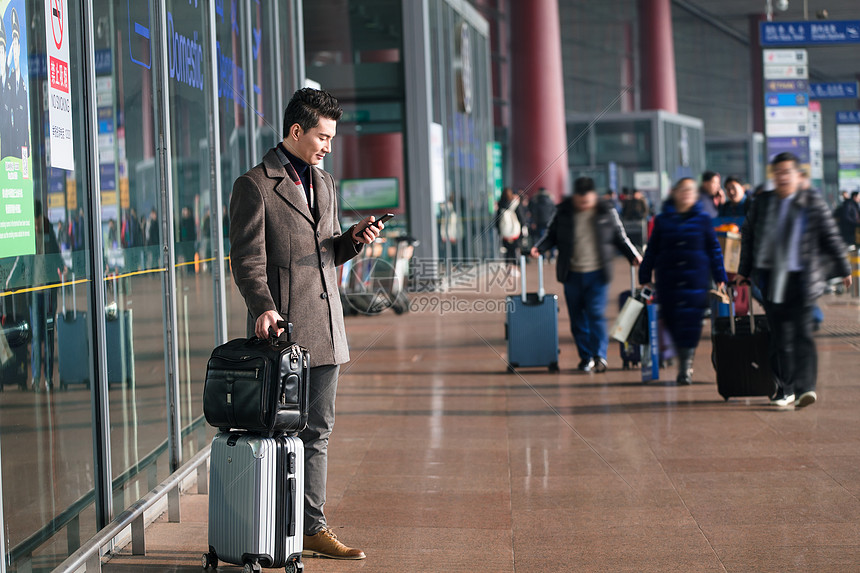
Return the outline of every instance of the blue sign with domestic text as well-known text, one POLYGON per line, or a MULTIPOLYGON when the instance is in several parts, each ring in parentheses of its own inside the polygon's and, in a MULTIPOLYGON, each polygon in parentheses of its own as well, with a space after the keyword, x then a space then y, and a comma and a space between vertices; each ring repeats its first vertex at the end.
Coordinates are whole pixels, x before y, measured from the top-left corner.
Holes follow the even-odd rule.
POLYGON ((837 119, 837 124, 860 124, 860 111, 841 111, 837 113, 836 121, 837 119))
POLYGON ((806 21, 792 22, 761 22, 760 27, 760 45, 764 47, 775 47, 813 45, 840 44, 860 43, 860 20, 848 20, 844 21, 833 21, 811 22, 806 21))
POLYGON ((810 84, 810 96, 814 99, 836 99, 840 98, 849 99, 858 99, 858 82, 830 82, 828 83, 814 83, 810 84))

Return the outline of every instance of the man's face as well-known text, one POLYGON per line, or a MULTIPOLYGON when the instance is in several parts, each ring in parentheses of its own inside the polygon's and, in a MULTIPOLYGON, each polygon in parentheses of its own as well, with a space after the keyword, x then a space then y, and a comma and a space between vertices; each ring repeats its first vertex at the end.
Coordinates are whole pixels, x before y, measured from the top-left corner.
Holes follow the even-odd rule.
POLYGON ((597 204, 597 193, 594 191, 590 191, 584 194, 574 194, 572 197, 573 204, 576 211, 585 211, 594 208, 597 204))
POLYGON ((790 195, 798 190, 800 182, 800 173, 793 161, 784 161, 773 166, 773 175, 776 186, 776 192, 783 196, 790 195))
POLYGON ((743 199, 744 195, 744 189, 738 182, 733 182, 725 188, 729 199, 734 203, 739 203, 743 199))
POLYGON ((285 144, 292 153, 310 165, 318 165, 332 149, 332 141, 336 134, 336 121, 332 119, 321 117, 317 126, 305 131, 295 123, 291 128, 289 133, 285 139, 285 144))
POLYGON ((715 175, 710 181, 706 182, 705 187, 710 195, 715 196, 721 187, 721 181, 719 175, 715 175))

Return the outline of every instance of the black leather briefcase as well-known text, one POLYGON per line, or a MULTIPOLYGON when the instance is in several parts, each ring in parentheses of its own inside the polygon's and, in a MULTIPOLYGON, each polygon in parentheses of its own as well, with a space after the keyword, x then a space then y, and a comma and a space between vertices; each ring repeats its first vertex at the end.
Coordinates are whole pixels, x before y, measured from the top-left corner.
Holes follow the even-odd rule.
POLYGON ((215 348, 208 362, 204 389, 203 410, 207 422, 223 431, 241 429, 259 433, 270 437, 279 433, 295 434, 303 430, 307 423, 309 373, 309 352, 295 343, 272 338, 264 340, 255 337, 248 339, 235 339, 215 348))

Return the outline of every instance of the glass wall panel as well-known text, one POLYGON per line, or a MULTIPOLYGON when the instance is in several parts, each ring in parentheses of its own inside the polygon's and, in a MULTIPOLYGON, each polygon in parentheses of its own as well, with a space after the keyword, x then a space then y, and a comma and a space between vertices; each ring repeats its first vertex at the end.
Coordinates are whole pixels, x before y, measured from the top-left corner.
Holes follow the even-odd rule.
MULTIPOLYGON (((246 30, 247 15, 245 9, 236 9, 244 5, 224 2, 216 5, 215 19, 218 72, 217 88, 219 108, 222 190, 221 220, 225 243, 225 253, 229 256, 229 202, 233 184, 236 179, 262 158, 251 157, 250 143, 253 136, 250 131, 252 112, 248 104, 246 52, 249 39, 246 30)), ((233 285, 228 267, 227 274, 228 324, 228 338, 246 337, 246 320, 247 312, 242 297, 233 285)))
POLYGON ((404 88, 402 54, 402 14, 399 2, 371 3, 353 0, 342 3, 343 9, 334 11, 324 3, 304 3, 303 9, 307 76, 332 93, 344 108, 344 115, 338 124, 338 134, 333 144, 333 152, 324 167, 332 173, 338 182, 345 180, 386 178, 396 180, 397 190, 380 199, 357 194, 338 198, 345 225, 371 214, 377 216, 389 212, 398 215, 387 224, 383 234, 387 237, 397 236, 409 229, 406 215, 409 196, 409 184, 405 169, 404 140, 404 88))
POLYGON ((488 38, 471 24, 469 19, 444 0, 433 0, 430 4, 431 59, 433 88, 433 121, 443 125, 444 133, 446 198, 438 203, 437 218, 440 257, 454 260, 461 259, 478 260, 498 257, 492 216, 495 209, 493 193, 488 177, 488 145, 493 139, 492 105, 489 69, 490 61, 488 38))
POLYGON ((155 35, 150 3, 93 0, 98 144, 98 163, 102 209, 98 214, 104 247, 103 262, 106 278, 104 289, 107 312, 104 318, 107 343, 112 477, 115 481, 114 514, 119 513, 168 475, 164 334, 166 327, 162 303, 165 266, 161 250, 161 225, 163 221, 157 174, 153 108, 153 68, 151 38, 155 35))
POLYGON ((0 451, 6 550, 12 569, 23 570, 34 564, 49 571, 68 552, 65 533, 55 534, 69 518, 78 518, 81 538, 91 537, 96 528, 93 500, 93 426, 89 380, 93 380, 89 334, 92 328, 88 234, 93 216, 88 207, 91 197, 87 177, 80 14, 72 2, 59 43, 69 46, 68 60, 58 69, 55 62, 54 86, 50 94, 45 7, 44 0, 14 0, 0 3, 5 43, 0 43, 0 183, 3 191, 0 214, 0 451), (51 105, 70 122, 50 124, 51 105), (66 511, 78 501, 85 507, 79 516, 66 511), (52 167, 52 161, 70 169, 52 167))
MULTIPOLYGON (((202 397, 206 364, 212 349, 216 344, 215 331, 216 305, 211 252, 212 214, 208 111, 210 107, 212 83, 206 62, 209 56, 208 27, 205 11, 209 3, 192 3, 181 0, 167 0, 166 4, 168 76, 171 166, 173 190, 173 222, 176 259, 176 341, 179 354, 180 426, 186 434, 183 439, 183 460, 191 456, 205 445, 207 433, 211 433, 202 418, 202 397)), ((221 206, 215 206, 216 215, 221 206)))

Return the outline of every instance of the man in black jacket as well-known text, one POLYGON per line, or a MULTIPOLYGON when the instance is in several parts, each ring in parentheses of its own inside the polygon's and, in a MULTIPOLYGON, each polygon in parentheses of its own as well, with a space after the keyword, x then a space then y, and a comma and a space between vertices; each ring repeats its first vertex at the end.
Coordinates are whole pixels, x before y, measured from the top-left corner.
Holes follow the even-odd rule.
POLYGON ((617 247, 636 266, 642 261, 641 256, 626 235, 617 213, 610 203, 599 201, 592 178, 583 177, 575 180, 573 197, 559 204, 543 239, 531 249, 531 255, 535 257, 558 246, 557 278, 563 285, 574 339, 581 359, 578 368, 583 371, 605 372, 607 366, 608 332, 604 315, 612 269, 612 263, 617 247))
POLYGON ((763 293, 765 310, 771 330, 770 360, 778 385, 777 394, 771 398, 774 405, 804 407, 816 402, 817 353, 813 336, 813 309, 816 299, 824 292, 828 277, 824 275, 832 262, 835 276, 842 277, 847 289, 851 283, 851 274, 845 248, 828 207, 819 194, 809 189, 802 189, 797 157, 790 153, 780 153, 771 161, 776 191, 762 193, 752 203, 742 230, 742 248, 737 280, 741 281, 750 276, 763 293))

